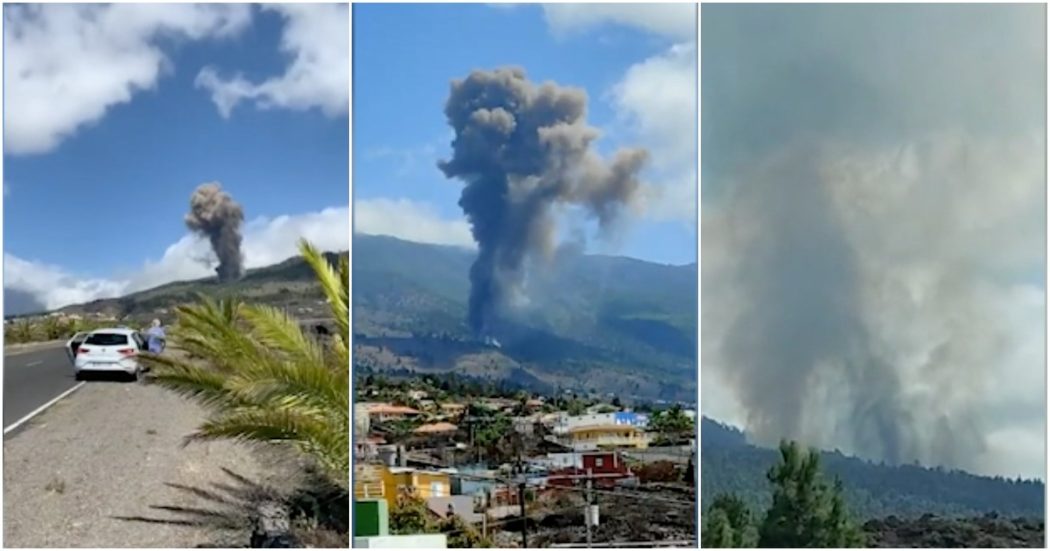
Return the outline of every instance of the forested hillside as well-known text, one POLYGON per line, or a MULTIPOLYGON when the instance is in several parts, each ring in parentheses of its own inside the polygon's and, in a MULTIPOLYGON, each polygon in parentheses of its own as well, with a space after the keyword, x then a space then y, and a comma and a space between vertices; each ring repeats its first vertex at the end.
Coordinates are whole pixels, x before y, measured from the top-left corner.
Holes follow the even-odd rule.
MULTIPOLYGON (((1044 485, 1042 481, 979 476, 959 471, 910 465, 895 466, 873 463, 834 452, 822 452, 821 463, 827 475, 842 479, 847 503, 854 514, 863 519, 893 516, 910 517, 931 514, 946 516, 977 516, 992 512, 1005 517, 1021 516, 1042 518, 1044 509, 1044 485)), ((770 486, 765 475, 777 458, 776 450, 750 445, 741 431, 704 417, 702 421, 701 456, 701 499, 705 510, 718 493, 732 493, 742 497, 754 511, 764 510, 770 503, 770 486)))

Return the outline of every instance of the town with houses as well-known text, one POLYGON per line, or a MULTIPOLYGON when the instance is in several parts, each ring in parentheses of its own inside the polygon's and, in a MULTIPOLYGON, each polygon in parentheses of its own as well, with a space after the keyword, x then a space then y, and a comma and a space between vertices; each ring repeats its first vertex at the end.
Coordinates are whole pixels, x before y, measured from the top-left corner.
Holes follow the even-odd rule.
POLYGON ((688 405, 660 403, 628 407, 615 397, 580 396, 564 390, 548 396, 450 377, 411 376, 398 379, 369 375, 354 382, 354 547, 659 547, 695 546, 696 523, 696 411, 688 405))

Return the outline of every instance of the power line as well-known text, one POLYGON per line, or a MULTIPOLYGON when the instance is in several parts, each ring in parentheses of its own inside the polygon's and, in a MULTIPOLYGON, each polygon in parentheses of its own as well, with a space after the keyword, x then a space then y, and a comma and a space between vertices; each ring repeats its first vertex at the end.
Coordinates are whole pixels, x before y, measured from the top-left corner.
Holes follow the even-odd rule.
POLYGON ((550 548, 580 548, 585 546, 599 548, 623 548, 656 547, 680 547, 695 546, 695 540, 649 540, 647 541, 623 542, 601 542, 589 544, 571 543, 551 544, 550 548))
MULTIPOLYGON (((697 505, 696 501, 689 501, 624 490, 614 490, 592 489, 593 492, 622 497, 632 497, 643 500, 660 501, 673 504, 695 506, 697 505)), ((462 473, 449 473, 460 478, 501 483, 509 486, 519 484, 518 480, 510 478, 477 475, 462 473)), ((566 486, 554 485, 546 487, 555 490, 578 491, 585 491, 585 489, 573 486, 566 486)), ((586 479, 588 475, 569 475, 578 479, 586 479)), ((602 475, 593 475, 593 478, 602 478, 602 475)), ((529 486, 535 488, 540 487, 536 485, 529 486)))
MULTIPOLYGON (((536 520, 528 515, 523 516, 518 516, 510 517, 490 522, 486 525, 490 527, 521 521, 536 520)), ((571 512, 578 510, 578 506, 573 506, 560 509, 546 510, 539 512, 544 515, 550 515, 571 512)), ((452 535, 476 529, 472 527, 467 527, 446 531, 439 532, 442 534, 452 535)))

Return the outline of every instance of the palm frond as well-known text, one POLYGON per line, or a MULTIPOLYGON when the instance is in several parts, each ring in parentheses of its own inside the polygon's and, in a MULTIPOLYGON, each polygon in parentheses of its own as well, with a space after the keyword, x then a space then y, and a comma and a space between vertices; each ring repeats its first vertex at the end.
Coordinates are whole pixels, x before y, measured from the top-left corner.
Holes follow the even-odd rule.
POLYGON ((242 401, 232 394, 226 386, 226 378, 222 373, 190 364, 189 362, 169 356, 161 356, 150 354, 141 354, 138 360, 150 368, 150 381, 184 396, 195 400, 205 406, 232 405, 241 405, 242 401))
POLYGON ((300 245, 304 260, 312 267, 329 303, 339 329, 326 348, 307 335, 297 321, 280 310, 268 306, 246 305, 235 299, 215 299, 200 295, 197 304, 177 307, 178 320, 169 337, 189 358, 175 354, 160 356, 142 355, 143 362, 152 368, 152 379, 158 384, 197 401, 209 409, 208 417, 191 439, 229 438, 240 441, 287 442, 313 457, 345 485, 348 479, 350 419, 349 404, 349 267, 344 257, 335 270, 314 247, 303 240, 300 245))
POLYGON ((251 327, 258 344, 272 349, 288 357, 289 361, 306 364, 324 365, 324 360, 323 350, 316 342, 305 334, 298 321, 294 319, 281 310, 268 306, 258 305, 244 308, 243 315, 251 327))
POLYGON ((348 378, 323 366, 311 364, 266 361, 258 363, 249 371, 228 380, 227 386, 242 396, 248 397, 253 402, 262 403, 282 398, 294 399, 296 403, 306 406, 335 408, 349 411, 348 394, 342 390, 348 387, 348 378))
POLYGON ((349 452, 349 439, 347 431, 326 421, 323 416, 311 415, 295 409, 278 409, 262 410, 255 408, 241 408, 230 410, 205 422, 192 437, 196 439, 231 439, 243 441, 282 441, 291 443, 313 456, 343 482, 348 478, 349 452))
POLYGON ((342 259, 340 264, 339 272, 333 269, 322 254, 318 250, 305 240, 300 240, 300 250, 304 259, 313 269, 328 302, 333 317, 339 329, 339 334, 344 336, 344 340, 349 340, 349 288, 348 269, 344 269, 342 259))

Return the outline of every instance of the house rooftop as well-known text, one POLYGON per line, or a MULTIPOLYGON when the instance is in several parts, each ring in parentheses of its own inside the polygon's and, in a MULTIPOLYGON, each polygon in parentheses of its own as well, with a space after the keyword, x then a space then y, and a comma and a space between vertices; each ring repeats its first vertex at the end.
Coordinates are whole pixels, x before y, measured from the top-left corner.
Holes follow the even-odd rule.
POLYGON ((590 431, 620 431, 643 432, 645 431, 641 428, 633 425, 611 424, 599 424, 595 425, 589 425, 572 427, 567 430, 571 433, 590 431))
POLYGON ((369 414, 419 414, 420 412, 413 408, 406 406, 393 405, 384 403, 378 403, 376 404, 372 404, 368 406, 368 410, 369 414))
POLYGON ((458 430, 457 426, 451 423, 445 422, 437 422, 422 425, 413 430, 413 433, 420 434, 434 434, 439 433, 454 432, 458 430))

